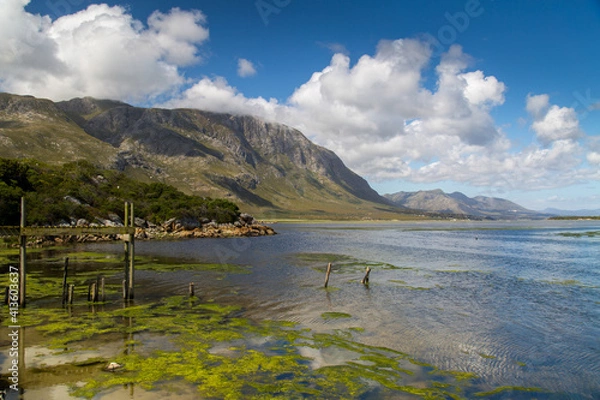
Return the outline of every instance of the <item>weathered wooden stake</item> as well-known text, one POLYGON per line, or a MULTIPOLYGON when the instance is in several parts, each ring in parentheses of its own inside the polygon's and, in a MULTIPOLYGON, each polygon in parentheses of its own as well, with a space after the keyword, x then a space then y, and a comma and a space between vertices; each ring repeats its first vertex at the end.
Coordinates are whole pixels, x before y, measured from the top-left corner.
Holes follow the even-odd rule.
POLYGON ((26 251, 27 237, 23 234, 23 230, 26 224, 26 214, 25 199, 23 196, 21 199, 21 211, 20 226, 21 230, 20 235, 20 267, 19 274, 20 272, 19 293, 19 304, 24 308, 26 301, 26 251))
MULTIPOLYGON (((130 300, 134 298, 134 265, 135 255, 134 244, 135 234, 125 234, 125 276, 126 284, 125 299, 130 300)), ((124 226, 126 227, 135 228, 134 221, 135 221, 134 214, 134 208, 132 203, 125 202, 124 226)))
POLYGON ((105 278, 102 276, 100 279, 100 300, 101 302, 105 302, 105 278))
POLYGON ((123 299, 126 300, 127 298, 127 283, 125 279, 122 282, 123 299))
POLYGON ((67 300, 67 303, 71 305, 73 304, 74 292, 74 286, 73 284, 69 284, 67 300))
POLYGON ((62 290, 63 288, 62 297, 62 305, 64 306, 67 302, 68 288, 67 284, 68 270, 68 264, 69 258, 67 257, 66 256, 65 260, 63 278, 63 283, 62 290))
POLYGON ((189 297, 194 297, 194 282, 190 282, 189 285, 189 297))
POLYGON ((94 282, 90 285, 89 290, 88 300, 92 302, 93 303, 97 302, 98 298, 98 289, 97 284, 98 283, 94 282))
POLYGON ((369 283, 369 275, 371 271, 371 268, 369 267, 366 268, 366 273, 364 277, 361 281, 362 284, 364 285, 368 285, 369 283))
POLYGON ((328 286, 330 276, 332 265, 330 262, 327 267, 326 277, 324 287, 327 288, 328 286))
MULTIPOLYGON (((129 283, 128 292, 128 299, 132 300, 134 297, 134 271, 135 249, 135 244, 134 246, 135 238, 135 232, 129 235, 129 242, 130 246, 129 253, 128 278, 128 285, 129 283)), ((130 221, 129 226, 135 229, 134 212, 134 207, 133 203, 130 203, 130 221)))

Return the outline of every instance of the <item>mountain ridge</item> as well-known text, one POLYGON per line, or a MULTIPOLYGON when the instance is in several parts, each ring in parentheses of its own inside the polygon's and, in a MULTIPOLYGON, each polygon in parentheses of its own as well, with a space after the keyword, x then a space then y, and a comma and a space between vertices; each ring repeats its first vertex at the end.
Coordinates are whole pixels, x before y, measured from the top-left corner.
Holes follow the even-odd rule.
POLYGON ((529 210, 511 201, 505 199, 481 196, 471 198, 460 192, 446 193, 440 189, 435 190, 411 192, 399 192, 383 195, 389 200, 400 206, 421 210, 425 212, 478 218, 497 219, 541 219, 549 216, 536 211, 529 210))
POLYGON ((187 193, 205 196, 232 198, 246 211, 274 216, 292 217, 337 215, 344 218, 363 219, 390 218, 410 211, 393 205, 369 186, 365 180, 347 168, 335 153, 313 143, 296 129, 250 116, 242 116, 189 109, 140 108, 116 101, 95 99, 88 97, 59 102, 27 96, 0 93, 0 156, 11 158, 36 158, 46 162, 57 164, 84 159, 103 167, 125 171, 135 177, 147 181, 168 182, 187 193))

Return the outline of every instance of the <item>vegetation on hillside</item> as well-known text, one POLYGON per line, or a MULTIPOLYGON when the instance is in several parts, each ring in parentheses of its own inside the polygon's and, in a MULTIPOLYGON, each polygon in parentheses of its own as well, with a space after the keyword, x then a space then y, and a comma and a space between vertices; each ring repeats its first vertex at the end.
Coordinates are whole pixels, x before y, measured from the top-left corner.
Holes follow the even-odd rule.
POLYGON ((96 217, 108 218, 111 213, 123 218, 125 201, 134 203, 136 216, 157 224, 173 218, 202 220, 206 218, 221 223, 233 222, 238 219, 240 213, 237 205, 227 200, 186 195, 172 186, 161 183, 144 183, 130 179, 125 174, 111 170, 103 170, 85 161, 67 163, 60 167, 50 166, 34 160, 14 160, 0 158, 0 225, 18 225, 20 218, 20 199, 24 195, 27 205, 27 225, 55 225, 82 218, 92 222, 96 217))

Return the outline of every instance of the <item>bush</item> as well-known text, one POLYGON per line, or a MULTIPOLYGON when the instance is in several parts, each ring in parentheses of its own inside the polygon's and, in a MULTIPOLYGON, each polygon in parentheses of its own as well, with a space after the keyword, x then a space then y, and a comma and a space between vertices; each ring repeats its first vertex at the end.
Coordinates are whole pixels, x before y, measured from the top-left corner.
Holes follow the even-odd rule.
POLYGON ((61 167, 52 167, 32 160, 18 161, 0 158, 0 225, 18 225, 19 218, 20 197, 25 196, 27 204, 27 225, 55 225, 73 218, 84 218, 90 220, 96 217, 108 218, 108 214, 113 213, 124 219, 124 202, 133 202, 136 216, 158 224, 172 218, 191 218, 199 220, 205 218, 222 223, 233 222, 238 219, 240 213, 237 205, 227 200, 187 195, 172 186, 162 183, 144 183, 136 181, 117 171, 100 169, 85 161, 79 161, 65 164, 61 167))

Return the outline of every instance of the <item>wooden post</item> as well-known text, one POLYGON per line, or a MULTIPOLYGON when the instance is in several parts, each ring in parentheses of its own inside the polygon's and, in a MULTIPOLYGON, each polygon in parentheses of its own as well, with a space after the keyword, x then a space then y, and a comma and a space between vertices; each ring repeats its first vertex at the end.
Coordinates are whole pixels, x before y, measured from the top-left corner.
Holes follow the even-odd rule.
POLYGON ((74 286, 73 284, 69 284, 67 300, 67 302, 70 306, 71 305, 73 304, 74 292, 74 286))
POLYGON ((21 230, 20 235, 20 265, 19 300, 19 304, 24 308, 26 301, 26 251, 27 237, 23 234, 23 230, 26 224, 26 214, 25 199, 23 196, 21 199, 21 211, 20 226, 21 230))
POLYGON ((189 297, 194 297, 194 282, 190 282, 189 285, 189 297))
POLYGON ((324 286, 326 289, 328 286, 329 281, 332 265, 330 262, 327 267, 326 278, 324 286))
POLYGON ((92 302, 93 303, 97 302, 98 294, 97 282, 93 282, 89 287, 89 291, 88 300, 92 302))
MULTIPOLYGON (((129 275, 128 271, 129 265, 130 249, 129 234, 125 234, 124 239, 125 260, 125 264, 124 275, 125 278, 123 282, 123 299, 128 301, 129 297, 129 293, 128 291, 129 285, 128 278, 129 280, 129 275)), ((124 205, 125 209, 124 210, 124 227, 127 228, 129 221, 129 203, 125 201, 124 205)))
POLYGON ((62 303, 63 307, 67 302, 68 292, 67 280, 68 274, 68 264, 69 258, 67 257, 66 256, 65 260, 63 278, 63 282, 62 303))
POLYGON ((4 304, 7 305, 9 304, 10 292, 10 288, 11 287, 7 286, 5 292, 4 304))
MULTIPOLYGON (((128 277, 128 299, 132 300, 134 297, 134 272, 135 250, 135 232, 129 235, 129 254, 128 277)), ((129 226, 135 229, 134 218, 134 207, 133 203, 130 203, 131 210, 130 211, 130 222, 129 226)))
POLYGON ((366 273, 364 277, 361 281, 362 284, 364 285, 368 285, 369 281, 369 275, 371 271, 371 268, 369 267, 366 268, 366 273))
POLYGON ((101 302, 105 302, 105 278, 102 276, 100 279, 100 300, 101 302))

